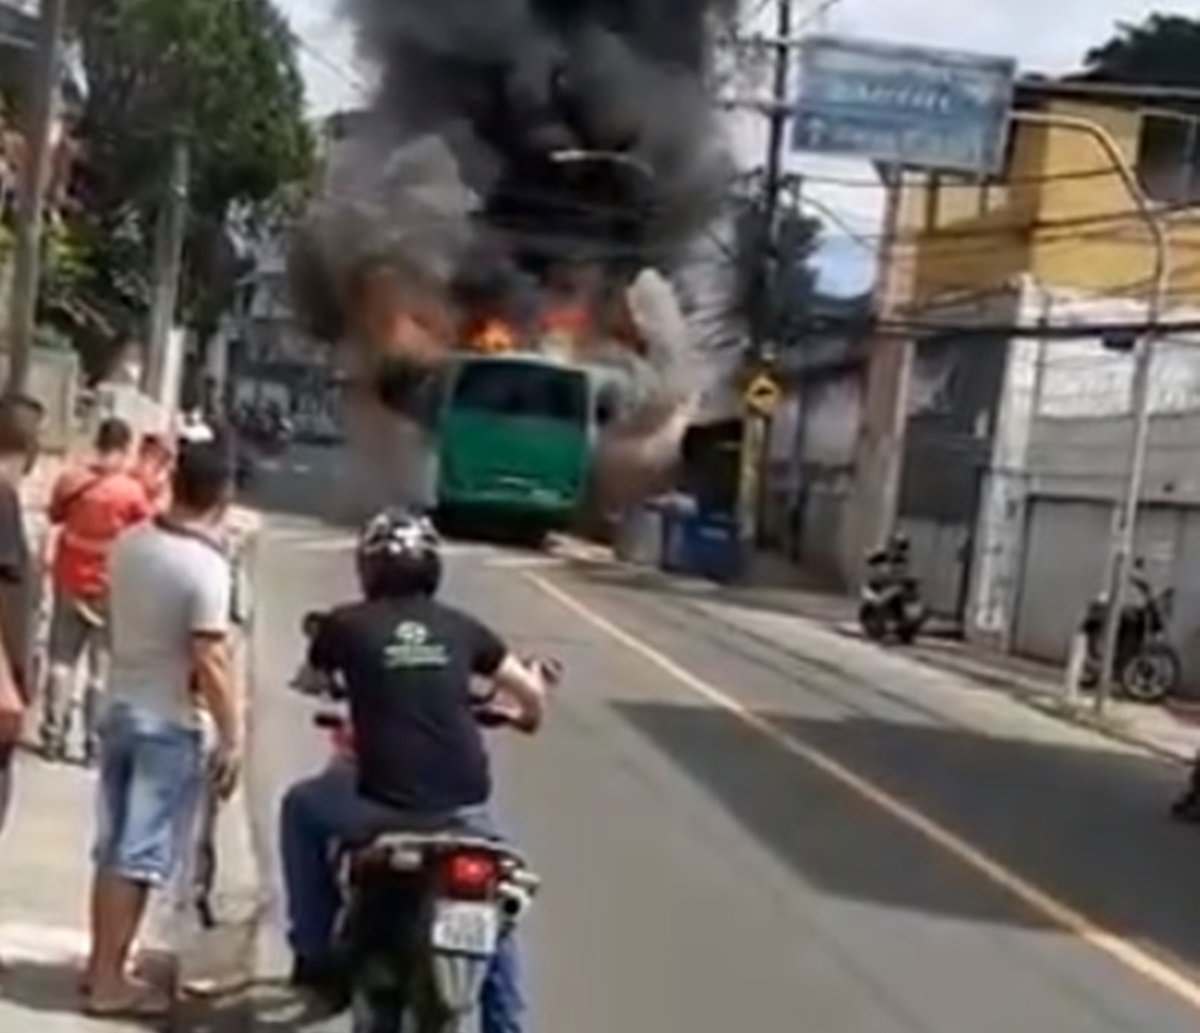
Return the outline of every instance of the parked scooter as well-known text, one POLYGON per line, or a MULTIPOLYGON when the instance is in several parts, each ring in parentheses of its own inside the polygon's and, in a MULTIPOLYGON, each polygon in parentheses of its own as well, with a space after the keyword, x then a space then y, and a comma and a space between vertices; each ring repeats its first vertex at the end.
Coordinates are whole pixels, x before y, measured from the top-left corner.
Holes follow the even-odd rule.
POLYGON ((880 642, 894 638, 907 645, 913 642, 928 619, 928 611, 921 599, 919 583, 909 572, 910 546, 906 536, 895 534, 884 548, 869 554, 866 560, 867 573, 861 595, 859 618, 862 629, 870 640, 880 642))
MULTIPOLYGON (((1144 560, 1138 559, 1129 581, 1139 597, 1124 607, 1119 624, 1114 662, 1114 677, 1123 694, 1132 700, 1148 704, 1161 702, 1178 691, 1182 680, 1181 660, 1177 651, 1168 639, 1168 628, 1175 593, 1169 588, 1157 593, 1144 572, 1144 560)), ((1089 604, 1082 626, 1087 646, 1081 683, 1086 689, 1098 685, 1103 659, 1105 626, 1108 612, 1108 600, 1102 597, 1089 604)))
MULTIPOLYGON (((339 851, 345 907, 339 923, 340 947, 351 975, 352 1033, 460 1033, 473 1028, 483 982, 502 937, 510 935, 535 897, 540 881, 516 849, 456 825, 438 828, 384 833, 365 846, 339 851)), ((330 734, 333 763, 353 762, 354 744, 339 681, 304 669, 292 686, 324 703, 314 722, 330 734)), ((508 727, 513 717, 497 703, 481 702, 475 714, 482 727, 508 727)), ((319 615, 305 618, 305 632, 311 637, 319 623, 319 615)), ((548 679, 557 682, 562 668, 544 663, 548 679)))

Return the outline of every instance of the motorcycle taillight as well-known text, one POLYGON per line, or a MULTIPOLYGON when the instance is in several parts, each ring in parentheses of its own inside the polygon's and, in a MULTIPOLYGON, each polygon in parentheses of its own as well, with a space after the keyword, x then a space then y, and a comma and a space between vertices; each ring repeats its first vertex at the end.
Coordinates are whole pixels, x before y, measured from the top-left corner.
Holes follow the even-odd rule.
POLYGON ((497 858, 490 854, 479 851, 461 851, 446 855, 442 862, 442 884, 447 893, 459 899, 484 899, 491 893, 499 878, 500 868, 497 858))

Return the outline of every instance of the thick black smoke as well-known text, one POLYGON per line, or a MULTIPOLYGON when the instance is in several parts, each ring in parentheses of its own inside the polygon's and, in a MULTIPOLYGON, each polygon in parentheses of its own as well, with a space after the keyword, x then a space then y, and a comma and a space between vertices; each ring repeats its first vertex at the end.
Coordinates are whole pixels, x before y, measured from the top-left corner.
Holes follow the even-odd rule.
POLYGON ((369 114, 336 149, 324 191, 298 235, 291 259, 296 311, 318 338, 352 345, 346 354, 366 364, 360 377, 394 413, 419 421, 437 378, 415 355, 457 348, 456 315, 499 310, 511 322, 542 309, 570 263, 585 263, 585 279, 608 288, 593 311, 626 313, 645 351, 639 355, 613 341, 588 354, 589 363, 599 362, 613 406, 593 462, 593 483, 606 506, 651 489, 671 463, 711 363, 681 311, 671 274, 720 209, 731 172, 703 82, 712 19, 735 8, 739 0, 344 0, 366 58, 379 70, 380 87, 369 114), (394 336, 363 319, 364 299, 382 295, 419 310, 423 299, 439 300, 394 336), (363 271, 369 271, 372 288, 363 293, 363 271))
POLYGON ((726 185, 727 166, 702 83, 711 17, 737 0, 346 0, 365 55, 382 73, 373 122, 342 155, 328 197, 309 225, 296 257, 301 306, 320 335, 335 337, 353 268, 384 259, 449 283, 464 272, 477 281, 481 264, 491 264, 488 282, 526 285, 562 259, 602 262, 613 276, 627 280, 646 265, 669 269, 689 241, 709 221, 726 185))

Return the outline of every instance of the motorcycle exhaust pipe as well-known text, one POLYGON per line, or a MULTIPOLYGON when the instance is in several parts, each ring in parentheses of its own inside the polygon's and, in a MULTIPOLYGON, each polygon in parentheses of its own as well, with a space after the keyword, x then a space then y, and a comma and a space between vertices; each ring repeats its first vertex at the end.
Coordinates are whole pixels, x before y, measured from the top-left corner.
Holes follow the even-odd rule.
POLYGON ((515 873, 503 882, 499 888, 502 912, 507 919, 516 920, 531 906, 540 886, 540 880, 533 873, 515 873))

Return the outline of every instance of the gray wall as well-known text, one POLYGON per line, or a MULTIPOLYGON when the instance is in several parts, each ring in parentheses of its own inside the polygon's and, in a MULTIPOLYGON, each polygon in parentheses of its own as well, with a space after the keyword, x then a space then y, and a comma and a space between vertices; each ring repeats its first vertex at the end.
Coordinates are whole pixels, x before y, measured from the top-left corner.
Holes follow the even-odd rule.
MULTIPOLYGON (((1113 499, 1124 485, 1129 462, 1132 422, 1128 417, 1111 416, 1105 417, 1062 419, 1039 417, 1033 423, 1028 466, 1038 493, 1100 499, 1113 499)), ((1200 504, 1200 413, 1156 415, 1151 420, 1144 499, 1152 501, 1200 504)))
POLYGON ((991 462, 996 412, 1003 382, 1008 341, 1000 339, 944 336, 917 342, 900 493, 898 525, 912 542, 912 571, 922 581, 923 595, 934 614, 953 621, 961 621, 967 600, 974 533, 979 512, 982 479, 991 462))
POLYGON ((850 581, 853 572, 842 569, 841 536, 852 489, 856 442, 860 423, 863 389, 863 372, 858 365, 830 369, 809 375, 799 386, 800 398, 798 442, 798 560, 811 571, 838 582, 850 581))

